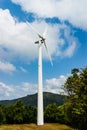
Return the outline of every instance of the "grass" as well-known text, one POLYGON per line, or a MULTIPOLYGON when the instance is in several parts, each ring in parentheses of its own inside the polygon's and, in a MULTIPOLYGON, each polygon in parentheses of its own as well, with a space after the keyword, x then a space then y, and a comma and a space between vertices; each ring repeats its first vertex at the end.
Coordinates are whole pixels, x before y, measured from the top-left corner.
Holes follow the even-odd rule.
POLYGON ((69 127, 69 126, 58 124, 46 124, 42 126, 38 126, 34 124, 25 124, 21 125, 0 125, 0 130, 75 130, 69 127))

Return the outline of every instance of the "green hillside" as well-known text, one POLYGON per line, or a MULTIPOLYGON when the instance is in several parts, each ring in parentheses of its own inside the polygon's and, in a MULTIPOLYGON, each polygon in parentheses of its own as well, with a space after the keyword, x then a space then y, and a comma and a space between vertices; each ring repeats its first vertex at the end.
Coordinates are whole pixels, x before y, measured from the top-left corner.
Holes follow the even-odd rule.
MULTIPOLYGON (((34 95, 28 95, 24 97, 12 100, 6 100, 0 101, 0 104, 4 105, 7 106, 5 105, 10 105, 16 103, 18 99, 19 100, 22 100, 25 105, 34 106, 38 105, 37 104, 37 94, 32 94, 34 95)), ((63 104, 65 100, 65 96, 63 95, 56 94, 45 92, 43 93, 44 97, 44 106, 47 106, 49 104, 56 103, 58 105, 62 105, 63 104)))

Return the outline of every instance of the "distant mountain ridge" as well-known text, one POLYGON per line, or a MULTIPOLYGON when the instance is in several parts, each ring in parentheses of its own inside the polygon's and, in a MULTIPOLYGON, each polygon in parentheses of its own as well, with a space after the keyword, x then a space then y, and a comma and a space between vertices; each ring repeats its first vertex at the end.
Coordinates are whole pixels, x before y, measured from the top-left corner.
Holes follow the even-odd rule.
MULTIPOLYGON (((58 106, 64 104, 65 100, 65 97, 67 96, 56 94, 51 93, 47 92, 45 92, 43 93, 44 107, 45 107, 49 104, 56 103, 58 106)), ((8 106, 6 105, 11 105, 15 103, 19 100, 23 100, 21 101, 26 105, 33 106, 37 106, 37 94, 32 94, 34 95, 28 95, 24 97, 16 99, 10 100, 6 100, 0 101, 0 104, 3 105, 8 106)))

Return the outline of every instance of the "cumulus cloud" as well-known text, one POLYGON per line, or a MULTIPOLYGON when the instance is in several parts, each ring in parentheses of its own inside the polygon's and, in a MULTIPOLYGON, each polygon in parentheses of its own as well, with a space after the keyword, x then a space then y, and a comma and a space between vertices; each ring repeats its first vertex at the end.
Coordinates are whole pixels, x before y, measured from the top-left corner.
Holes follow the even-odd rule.
MULTIPOLYGON (((19 85, 8 85, 2 82, 0 82, 0 100, 14 99, 25 96, 31 94, 37 93, 37 89, 38 85, 36 84, 31 83, 27 82, 24 82, 19 85)), ((62 85, 63 85, 67 77, 67 76, 62 75, 57 78, 47 79, 44 83, 43 87, 43 91, 48 92, 50 92, 60 94, 60 93, 65 91, 62 89, 62 85)))
MULTIPOLYGON (((5 10, 1 9, 0 10, 0 60, 4 59, 2 58, 8 59, 12 59, 12 57, 16 56, 25 60, 26 58, 29 61, 36 59, 38 55, 37 54, 38 47, 33 43, 38 40, 38 38, 37 34, 33 31, 31 27, 24 22, 18 22, 10 13, 8 9, 5 10)), ((47 36, 46 34, 47 45, 49 49, 50 54, 55 57, 56 56, 64 56, 69 57, 73 55, 76 48, 77 41, 76 40, 74 37, 74 35, 71 35, 71 31, 67 25, 62 24, 54 24, 56 25, 46 23, 43 19, 43 21, 35 21, 32 23, 30 24, 33 26, 38 30, 39 30, 40 34, 43 34, 45 26, 46 27, 48 28, 47 36), (64 38, 62 37, 61 36, 61 30, 68 32, 69 32, 68 37, 67 37, 64 32, 64 38), (68 38, 67 39, 67 46, 66 50, 62 50, 62 47, 65 46, 66 46, 66 43, 65 38, 68 38), (70 50, 72 51, 69 51, 70 50)), ((46 53, 44 46, 43 49, 43 57, 46 59, 48 59, 48 57, 46 53)))
POLYGON ((26 91, 28 95, 28 92, 30 94, 37 93, 37 84, 35 84, 27 82, 23 82, 22 85, 22 89, 25 93, 26 91))
POLYGON ((63 56, 65 57, 69 56, 67 57, 71 57, 73 55, 73 51, 74 51, 76 47, 76 43, 74 42, 72 42, 71 46, 70 46, 64 51, 63 56))
POLYGON ((14 91, 14 89, 10 86, 9 86, 4 83, 0 82, 0 100, 6 99, 5 100, 9 98, 7 97, 11 97, 11 95, 14 91))
POLYGON ((16 67, 12 64, 8 62, 1 62, 0 60, 0 71, 2 71, 2 72, 11 74, 12 72, 16 71, 16 67))
POLYGON ((33 94, 36 93, 37 89, 37 85, 36 84, 32 84, 27 82, 22 83, 19 85, 8 85, 4 83, 0 82, 0 100, 17 99, 15 98, 17 98, 25 96, 29 94, 33 94))
POLYGON ((61 75, 57 78, 47 79, 45 83, 45 86, 44 91, 53 92, 51 93, 56 93, 60 94, 60 93, 65 91, 62 89, 62 84, 63 86, 67 78, 67 76, 61 75))
POLYGON ((35 14, 40 17, 45 17, 45 18, 49 17, 53 18, 51 17, 57 17, 61 20, 66 20, 68 21, 75 26, 80 28, 83 29, 87 30, 87 14, 86 16, 87 12, 87 6, 86 8, 87 3, 87 0, 72 0, 74 1, 70 0, 12 0, 12 2, 13 2, 20 5, 24 11, 31 12, 35 14))

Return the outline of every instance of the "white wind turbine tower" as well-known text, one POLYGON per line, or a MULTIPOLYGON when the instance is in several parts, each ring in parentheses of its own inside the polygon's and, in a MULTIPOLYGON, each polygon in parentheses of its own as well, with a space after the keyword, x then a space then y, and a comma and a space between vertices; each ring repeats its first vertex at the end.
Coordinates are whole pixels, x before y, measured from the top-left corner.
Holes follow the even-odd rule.
POLYGON ((43 108, 43 87, 42 72, 42 45, 44 44, 46 50, 48 54, 51 64, 52 66, 53 64, 51 59, 51 55, 50 57, 47 46, 45 42, 46 38, 45 39, 46 29, 43 35, 42 37, 33 26, 30 26, 32 25, 28 22, 26 22, 27 24, 28 25, 36 32, 39 38, 39 40, 34 43, 37 44, 38 44, 38 93, 37 106, 38 106, 37 111, 37 125, 43 125, 44 123, 43 108))

